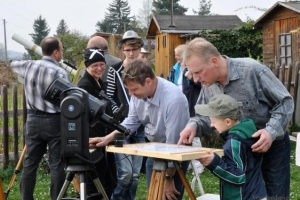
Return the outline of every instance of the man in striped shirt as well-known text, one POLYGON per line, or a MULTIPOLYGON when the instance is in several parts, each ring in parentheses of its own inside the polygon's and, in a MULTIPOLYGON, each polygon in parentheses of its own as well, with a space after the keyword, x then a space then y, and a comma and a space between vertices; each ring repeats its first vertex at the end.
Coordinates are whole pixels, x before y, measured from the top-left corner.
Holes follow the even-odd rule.
POLYGON ((14 61, 11 64, 11 68, 25 80, 24 88, 25 88, 27 111, 28 109, 27 120, 24 133, 25 137, 26 152, 23 163, 23 168, 20 186, 21 196, 23 200, 33 200, 33 196, 36 180, 36 172, 45 152, 47 151, 47 144, 49 151, 49 162, 51 178, 50 195, 52 200, 58 199, 57 198, 65 180, 64 165, 61 159, 60 153, 61 149, 60 114, 60 108, 44 100, 44 95, 50 83, 57 78, 61 77, 69 80, 67 72, 61 68, 59 66, 58 62, 62 59, 63 53, 62 43, 56 38, 52 37, 48 37, 42 40, 41 46, 43 55, 42 60, 14 61))
MULTIPOLYGON (((143 41, 135 32, 130 30, 124 33, 122 40, 119 41, 118 47, 123 53, 125 55, 125 59, 117 64, 110 67, 108 71, 107 80, 107 95, 113 99, 116 104, 112 105, 113 114, 117 113, 121 105, 127 105, 125 110, 120 113, 122 115, 119 120, 120 122, 123 121, 128 114, 128 108, 130 97, 127 89, 124 85, 121 78, 122 76, 121 72, 126 69, 129 63, 134 60, 138 58, 140 50, 143 45, 143 41)), ((130 156, 122 154, 115 154, 115 157, 117 169, 117 186, 114 191, 112 198, 114 200, 118 199, 129 200, 134 200, 136 192, 139 175, 140 170, 142 165, 142 156, 130 156)), ((129 143, 134 143, 145 142, 144 133, 144 127, 140 126, 138 130, 129 138, 124 142, 129 143)))

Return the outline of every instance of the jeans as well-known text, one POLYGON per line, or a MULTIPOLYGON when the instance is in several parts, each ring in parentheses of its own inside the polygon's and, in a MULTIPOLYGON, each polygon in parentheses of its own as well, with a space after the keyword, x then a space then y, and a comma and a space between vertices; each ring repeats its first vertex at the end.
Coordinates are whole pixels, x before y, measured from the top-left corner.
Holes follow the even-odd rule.
MULTIPOLYGON (((143 157, 141 156, 135 156, 123 154, 116 153, 115 156, 116 163, 117 169, 117 187, 115 188, 111 199, 114 200, 134 200, 135 198, 138 183, 139 175, 142 164, 143 157)), ((124 140, 124 144, 138 143, 142 143, 145 142, 144 133, 145 132, 137 132, 137 133, 129 138, 124 140)))
POLYGON ((61 144, 60 121, 60 115, 44 116, 45 115, 38 116, 29 114, 27 116, 27 120, 25 128, 25 137, 26 151, 23 162, 23 169, 21 178, 20 183, 20 187, 21 195, 23 200, 34 200, 33 195, 36 182, 36 173, 40 162, 47 149, 47 144, 49 151, 49 162, 51 178, 50 189, 50 196, 52 200, 56 200, 65 180, 64 164, 61 160, 61 144))
MULTIPOLYGON (((180 192, 180 195, 176 195, 177 199, 180 200, 183 198, 184 189, 185 189, 179 176, 178 173, 175 173, 174 177, 174 181, 176 190, 180 192)), ((146 162, 146 170, 147 188, 149 189, 150 184, 151 180, 151 178, 153 170, 153 158, 148 157, 147 161, 146 162)), ((186 174, 189 163, 189 161, 183 161, 185 162, 181 162, 180 166, 184 174, 186 174)))
POLYGON ((282 199, 286 200, 289 199, 290 179, 290 142, 288 133, 287 132, 282 140, 274 140, 270 148, 263 156, 262 171, 265 184, 267 191, 268 199, 274 199, 278 200, 282 199))

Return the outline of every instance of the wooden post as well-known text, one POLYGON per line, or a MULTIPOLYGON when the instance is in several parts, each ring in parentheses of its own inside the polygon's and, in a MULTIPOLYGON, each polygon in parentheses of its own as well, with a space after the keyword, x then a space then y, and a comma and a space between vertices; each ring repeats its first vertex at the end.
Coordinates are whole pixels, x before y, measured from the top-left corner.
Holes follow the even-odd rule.
POLYGON ((7 87, 5 84, 2 89, 3 95, 3 103, 2 101, 3 109, 3 169, 6 169, 8 166, 9 157, 8 146, 8 99, 7 94, 8 96, 7 87))
POLYGON ((15 83, 13 86, 13 132, 14 138, 13 136, 14 142, 14 164, 16 165, 18 161, 19 156, 18 141, 18 99, 17 90, 17 86, 15 83))
MULTIPOLYGON (((294 102, 294 111, 298 110, 297 109, 297 100, 298 92, 299 76, 299 62, 297 61, 295 65, 295 67, 294 74, 295 72, 294 79, 294 96, 293 94, 294 102)), ((296 118, 295 120, 296 116, 296 112, 293 112, 292 123, 295 124, 296 118)))
POLYGON ((288 69, 288 73, 286 87, 289 92, 291 92, 291 88, 290 90, 291 86, 292 78, 293 65, 294 64, 290 63, 288 69))

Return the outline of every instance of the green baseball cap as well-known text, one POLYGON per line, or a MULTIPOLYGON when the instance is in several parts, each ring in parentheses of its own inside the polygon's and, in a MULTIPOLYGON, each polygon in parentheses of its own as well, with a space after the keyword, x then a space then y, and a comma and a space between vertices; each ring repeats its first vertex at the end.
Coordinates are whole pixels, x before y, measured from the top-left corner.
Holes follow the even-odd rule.
POLYGON ((195 105, 195 112, 203 116, 218 117, 223 118, 238 119, 242 116, 241 115, 237 100, 228 95, 223 94, 219 94, 211 98, 207 104, 201 104, 195 105))

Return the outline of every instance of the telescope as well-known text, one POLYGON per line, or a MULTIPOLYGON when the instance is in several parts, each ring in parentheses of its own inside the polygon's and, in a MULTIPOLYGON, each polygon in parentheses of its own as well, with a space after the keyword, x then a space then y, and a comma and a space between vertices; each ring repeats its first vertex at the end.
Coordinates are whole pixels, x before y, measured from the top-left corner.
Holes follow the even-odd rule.
MULTIPOLYGON (((34 43, 27 40, 17 34, 13 34, 12 39, 21 44, 28 49, 32 50, 32 51, 41 56, 43 56, 41 47, 35 44, 34 43)), ((77 70, 67 65, 62 61, 59 62, 59 63, 61 67, 67 71, 69 73, 75 76, 77 72, 77 70)))
POLYGON ((75 86, 63 78, 57 77, 48 87, 44 95, 45 100, 59 107, 61 111, 61 128, 62 156, 67 163, 75 164, 92 163, 98 162, 99 160, 93 162, 89 160, 89 131, 89 126, 94 126, 97 122, 102 122, 112 128, 117 130, 126 136, 130 135, 130 130, 119 124, 119 122, 105 113, 107 102, 99 99, 89 94, 84 90, 75 86))

